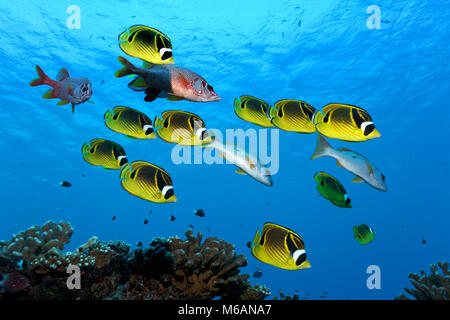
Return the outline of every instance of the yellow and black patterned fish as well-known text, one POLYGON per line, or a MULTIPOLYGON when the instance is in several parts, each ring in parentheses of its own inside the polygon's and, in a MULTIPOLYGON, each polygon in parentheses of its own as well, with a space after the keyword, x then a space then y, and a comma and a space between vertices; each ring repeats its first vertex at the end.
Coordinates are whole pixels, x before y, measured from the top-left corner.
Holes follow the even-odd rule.
POLYGON ((312 118, 316 110, 313 106, 303 101, 290 99, 288 100, 281 100, 275 103, 275 104, 270 110, 269 114, 272 124, 281 129, 287 131, 291 131, 301 133, 311 133, 316 132, 315 126, 312 122, 312 118))
POLYGON ((261 236, 258 229, 252 244, 251 251, 253 256, 260 261, 274 266, 280 268, 288 270, 298 270, 312 267, 307 259, 304 242, 300 236, 292 230, 276 224, 268 222, 264 224, 261 236))
POLYGON ((162 113, 162 118, 156 117, 154 123, 156 135, 166 142, 175 143, 186 146, 190 146, 206 144, 210 143, 212 140, 208 133, 203 120, 198 115, 184 111, 174 110, 170 110, 162 113))
POLYGON ((151 119, 143 113, 128 107, 120 106, 116 106, 112 111, 108 110, 104 115, 105 125, 110 129, 116 132, 121 133, 131 138, 140 139, 152 139, 156 138, 154 130, 151 119))
POLYGON ((176 196, 175 198, 172 180, 169 174, 163 169, 150 163, 142 161, 137 161, 129 164, 123 168, 120 176, 122 188, 130 194, 149 201, 157 203, 162 203, 177 202, 176 196))
POLYGON ((359 107, 350 105, 333 103, 325 106, 322 111, 317 111, 314 115, 312 120, 318 132, 327 137, 353 142, 357 142, 364 141, 380 137, 380 133, 376 129, 372 119, 368 112, 359 107))
POLYGON ((88 143, 84 143, 82 147, 82 151, 83 159, 90 164, 96 166, 101 166, 106 169, 119 169, 123 166, 128 163, 125 151, 122 146, 115 142, 103 139, 93 139, 88 143))
POLYGON ((240 97, 239 97, 234 100, 234 110, 237 116, 243 120, 263 127, 274 127, 267 115, 271 106, 266 102, 262 100, 251 96, 245 95, 240 97))
POLYGON ((136 25, 127 29, 119 35, 119 47, 128 55, 139 58, 150 63, 159 65, 164 64, 174 64, 174 60, 172 54, 172 45, 168 36, 156 29, 141 25, 136 25))

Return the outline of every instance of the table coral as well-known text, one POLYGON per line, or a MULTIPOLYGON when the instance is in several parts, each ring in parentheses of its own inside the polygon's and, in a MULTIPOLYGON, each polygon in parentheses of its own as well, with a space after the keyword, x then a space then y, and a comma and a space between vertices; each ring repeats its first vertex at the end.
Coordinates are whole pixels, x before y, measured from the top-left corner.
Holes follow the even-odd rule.
MULTIPOLYGON (((450 294, 450 274, 447 262, 438 262, 437 265, 433 263, 430 267, 431 273, 427 274, 421 269, 420 274, 410 273, 408 277, 415 289, 405 288, 403 289, 417 300, 449 300, 450 294), (439 272, 438 265, 441 270, 439 272)), ((394 298, 397 300, 410 300, 410 298, 403 294, 394 298)))

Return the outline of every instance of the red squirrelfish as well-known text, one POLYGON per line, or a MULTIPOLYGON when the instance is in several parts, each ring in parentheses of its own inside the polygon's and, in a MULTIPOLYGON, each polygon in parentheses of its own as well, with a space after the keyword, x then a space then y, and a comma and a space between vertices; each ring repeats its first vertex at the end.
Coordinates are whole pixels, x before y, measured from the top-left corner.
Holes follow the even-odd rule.
POLYGON ((71 103, 72 105, 72 113, 75 111, 75 105, 83 103, 89 100, 92 94, 92 88, 90 80, 86 78, 70 78, 68 71, 64 68, 60 69, 60 70, 55 81, 48 77, 39 66, 35 66, 39 77, 31 82, 30 86, 48 85, 52 87, 43 96, 43 98, 52 99, 58 98, 62 100, 56 104, 59 105, 65 105, 71 103))
POLYGON ((148 68, 140 68, 135 66, 124 58, 119 56, 119 62, 125 67, 116 72, 116 77, 121 77, 134 74, 140 76, 130 83, 129 87, 137 91, 145 91, 146 95, 145 101, 150 102, 154 100, 158 97, 168 97, 169 100, 181 100, 183 99, 196 102, 206 102, 219 101, 220 97, 215 92, 212 86, 201 76, 187 69, 179 67, 164 65, 155 65, 147 64, 148 68))
POLYGON ((0 291, 11 293, 16 293, 21 291, 27 288, 30 284, 29 280, 25 276, 18 272, 11 272, 13 273, 3 274, 2 273, 3 279, 0 283, 0 291))

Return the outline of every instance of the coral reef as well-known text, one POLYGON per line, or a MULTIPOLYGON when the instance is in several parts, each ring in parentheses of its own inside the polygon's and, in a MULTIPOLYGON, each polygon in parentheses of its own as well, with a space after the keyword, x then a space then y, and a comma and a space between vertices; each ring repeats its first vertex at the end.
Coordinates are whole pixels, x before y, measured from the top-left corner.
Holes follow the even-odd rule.
POLYGON ((0 242, 0 274, 10 274, 20 271, 29 286, 16 286, 19 290, 0 293, 0 298, 11 299, 79 299, 86 300, 109 299, 158 300, 181 299, 211 299, 215 298, 255 300, 263 299, 271 293, 265 286, 258 285, 252 286, 248 280, 249 275, 241 274, 239 268, 248 265, 245 256, 237 254, 233 245, 221 239, 210 237, 203 240, 201 232, 195 236, 191 229, 186 232, 186 240, 178 237, 153 239, 146 249, 140 244, 133 251, 129 245, 121 241, 103 242, 94 236, 73 252, 63 252, 64 247, 70 240, 73 230, 69 223, 49 221, 43 227, 35 226, 14 236, 12 240, 0 242), (78 266, 80 270, 81 288, 69 290, 67 286, 68 273, 66 269, 70 266, 78 266))
MULTIPOLYGON (((410 273, 408 277, 415 289, 405 288, 404 289, 407 293, 411 295, 417 300, 449 300, 450 294, 450 274, 447 262, 438 262, 437 265, 433 263, 430 267, 431 273, 427 274, 421 269, 420 274, 410 273), (438 265, 441 270, 439 272, 438 265)), ((412 300, 404 294, 400 294, 402 295, 395 297, 396 300, 412 300)))
POLYGON ((41 227, 36 225, 30 228, 25 231, 15 235, 13 237, 9 242, 0 241, 0 257, 13 260, 24 260, 29 262, 44 255, 53 249, 58 250, 62 250, 69 241, 73 233, 73 229, 70 223, 64 222, 54 223, 56 222, 49 221, 41 227))

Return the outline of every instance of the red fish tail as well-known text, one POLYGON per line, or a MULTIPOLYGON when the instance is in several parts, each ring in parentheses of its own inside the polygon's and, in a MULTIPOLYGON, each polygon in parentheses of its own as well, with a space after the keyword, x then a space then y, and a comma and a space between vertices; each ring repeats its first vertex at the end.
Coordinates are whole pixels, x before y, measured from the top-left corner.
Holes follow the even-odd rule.
POLYGON ((57 82, 51 79, 50 79, 38 65, 36 65, 36 70, 38 74, 39 78, 35 79, 30 82, 30 86, 48 85, 54 87, 56 83, 57 82))

